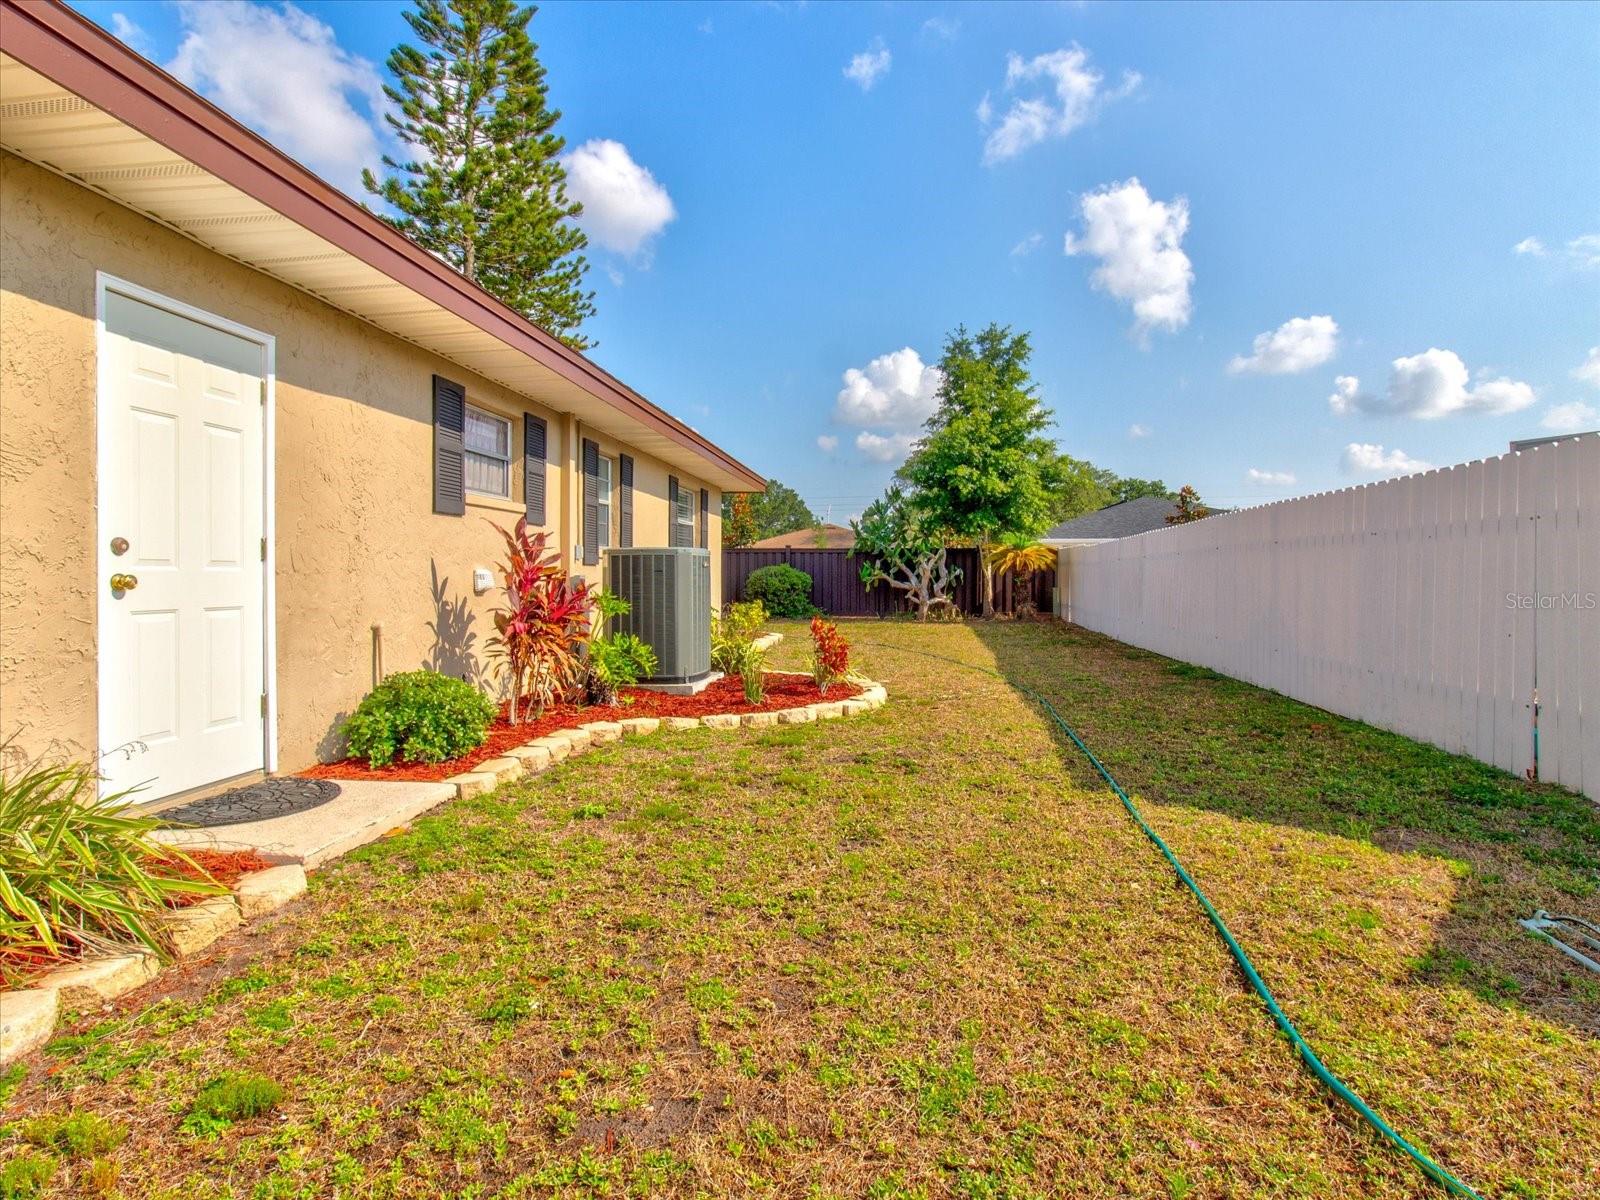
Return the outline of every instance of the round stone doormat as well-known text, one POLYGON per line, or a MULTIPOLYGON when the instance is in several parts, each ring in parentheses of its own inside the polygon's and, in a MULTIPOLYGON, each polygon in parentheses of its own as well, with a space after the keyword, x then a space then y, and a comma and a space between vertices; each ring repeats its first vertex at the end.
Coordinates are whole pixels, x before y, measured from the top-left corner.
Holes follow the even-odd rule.
POLYGON ((157 814, 167 826, 216 827, 265 820, 299 813, 315 808, 336 798, 342 792, 339 784, 330 780, 295 777, 279 777, 265 780, 181 805, 157 814))

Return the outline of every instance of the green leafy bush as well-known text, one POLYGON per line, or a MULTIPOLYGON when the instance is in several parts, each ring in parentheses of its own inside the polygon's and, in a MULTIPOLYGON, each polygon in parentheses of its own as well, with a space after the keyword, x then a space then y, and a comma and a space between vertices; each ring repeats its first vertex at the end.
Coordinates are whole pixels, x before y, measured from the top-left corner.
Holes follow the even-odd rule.
POLYGON ((432 671, 422 670, 388 676, 362 702, 341 728, 353 756, 366 758, 372 767, 382 767, 397 757, 409 762, 434 763, 461 756, 483 745, 497 712, 495 704, 470 684, 432 671))
MULTIPOLYGON (((658 660, 651 646, 633 633, 597 633, 588 642, 587 694, 591 703, 610 705, 617 704, 619 690, 633 685, 656 672, 658 660)), ((598 629, 603 630, 608 621, 631 612, 630 602, 602 589, 592 597, 599 616, 598 629)))
POLYGON ((653 649, 634 633, 617 633, 590 640, 590 698, 594 703, 617 704, 620 689, 633 686, 641 679, 651 676, 657 669, 658 661, 653 649))
POLYGON ((730 675, 739 673, 737 663, 743 647, 753 640, 767 620, 767 611, 760 600, 731 604, 720 614, 713 612, 711 623, 711 664, 713 668, 730 675))
POLYGON ((771 615, 779 617, 807 617, 815 611, 811 601, 812 577, 806 573, 786 564, 773 564, 753 571, 745 582, 745 596, 747 601, 760 601, 771 615))
POLYGON ((154 919, 175 896, 225 892, 219 884, 201 881, 204 875, 183 852, 156 842, 151 835, 162 823, 159 818, 129 812, 129 792, 99 797, 96 775, 83 764, 33 764, 0 774, 0 977, 9 975, 8 966, 37 954, 51 955, 136 941, 160 955, 166 948, 154 919))
POLYGON ((203 1136, 214 1136, 236 1121, 259 1116, 272 1110, 283 1099, 284 1089, 273 1080, 260 1075, 243 1072, 229 1072, 207 1082, 199 1091, 181 1125, 184 1131, 203 1136))
POLYGON ((126 1138, 126 1131, 98 1114, 85 1111, 62 1116, 43 1116, 24 1122, 20 1129, 25 1140, 36 1146, 57 1151, 70 1157, 97 1156, 116 1148, 126 1138))

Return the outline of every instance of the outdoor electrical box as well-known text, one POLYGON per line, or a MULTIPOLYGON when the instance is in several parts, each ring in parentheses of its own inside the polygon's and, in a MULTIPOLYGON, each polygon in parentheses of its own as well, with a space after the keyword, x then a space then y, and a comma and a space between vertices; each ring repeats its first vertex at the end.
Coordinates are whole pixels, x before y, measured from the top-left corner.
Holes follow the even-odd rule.
POLYGON ((613 620, 613 631, 633 633, 651 646, 658 659, 658 671, 646 682, 687 684, 710 674, 710 619, 713 603, 710 591, 710 550, 684 547, 678 548, 615 548, 606 550, 608 588, 631 606, 629 613, 613 620))

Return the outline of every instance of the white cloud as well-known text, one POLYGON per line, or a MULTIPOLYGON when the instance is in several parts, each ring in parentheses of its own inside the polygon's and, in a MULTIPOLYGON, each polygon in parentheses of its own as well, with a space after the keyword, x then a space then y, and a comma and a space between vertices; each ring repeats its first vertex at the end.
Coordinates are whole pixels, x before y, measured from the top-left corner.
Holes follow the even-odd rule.
POLYGON ((1043 244, 1044 239, 1042 233, 1032 232, 1016 244, 1010 251, 1010 257, 1024 257, 1033 253, 1043 244))
POLYGON ((1151 432, 1149 427, 1140 423, 1132 423, 1127 430, 1127 436, 1132 439, 1141 439, 1150 436, 1151 432))
POLYGON ((594 139, 563 156, 569 196, 581 202, 585 209, 577 221, 599 245, 636 261, 648 262, 650 242, 677 216, 671 197, 647 169, 634 161, 624 144, 608 139, 594 139))
POLYGON ((917 351, 908 347, 874 358, 863 368, 848 368, 842 376, 843 385, 836 397, 835 419, 842 424, 860 427, 885 427, 898 431, 919 429, 937 407, 937 393, 943 376, 937 366, 923 363, 917 351))
POLYGON ((905 458, 917 439, 917 435, 910 433, 896 433, 884 436, 868 431, 862 431, 856 437, 855 446, 867 459, 881 463, 897 462, 905 458))
POLYGON ((1322 365, 1331 359, 1337 351, 1339 327, 1330 315, 1291 318, 1273 331, 1257 335, 1253 341, 1251 356, 1235 356, 1227 366, 1230 373, 1287 374, 1297 373, 1322 365))
POLYGON ((1360 382, 1357 376, 1342 375, 1335 378, 1335 390, 1328 398, 1329 407, 1335 415, 1347 415, 1355 409, 1364 406, 1370 398, 1363 395, 1360 391, 1360 382))
POLYGON ((1600 270, 1600 234, 1585 234, 1570 240, 1566 246, 1566 253, 1569 259, 1580 268, 1590 270, 1600 270))
POLYGON ((1083 221, 1082 235, 1066 234, 1065 249, 1067 255, 1088 254, 1100 260, 1092 278, 1094 286, 1131 305, 1136 318, 1134 332, 1143 342, 1152 329, 1180 330, 1190 319, 1192 307, 1190 289, 1194 276, 1191 262, 1180 246, 1189 226, 1188 202, 1181 196, 1170 202, 1154 201, 1136 177, 1123 183, 1107 185, 1082 197, 1080 204, 1083 221))
POLYGON ((1261 470, 1256 468, 1250 468, 1247 472, 1247 482, 1253 485, 1268 486, 1289 486, 1296 483, 1296 477, 1292 472, 1282 471, 1261 470))
POLYGON ((150 52, 150 40, 143 29, 123 13, 114 11, 110 16, 112 34, 134 50, 148 56, 150 52))
POLYGON ((1600 389, 1600 346, 1589 348, 1585 361, 1577 367, 1572 370, 1571 375, 1576 379, 1600 389))
POLYGON ((834 435, 819 435, 816 440, 816 444, 823 452, 831 454, 837 450, 839 445, 839 438, 834 435))
POLYGON ((1329 397, 1330 408, 1339 416, 1358 411, 1375 416, 1407 416, 1418 419, 1433 419, 1460 414, 1500 415, 1526 409, 1536 401, 1533 388, 1526 383, 1505 378, 1481 378, 1469 386, 1469 372, 1460 358, 1454 352, 1432 348, 1419 354, 1393 359, 1387 393, 1382 396, 1359 391, 1359 381, 1349 376, 1337 377, 1334 394, 1329 397))
POLYGON ((1537 257, 1544 257, 1547 252, 1543 243, 1537 236, 1529 236, 1516 243, 1512 248, 1513 253, 1520 255, 1527 255, 1537 257))
POLYGON ((297 159, 352 194, 360 193, 360 169, 378 166, 381 153, 378 120, 386 106, 379 71, 371 61, 340 48, 332 27, 288 3, 275 8, 262 5, 185 2, 177 6, 184 36, 168 70, 297 159))
POLYGON ((1423 472, 1433 469, 1432 464, 1411 457, 1398 448, 1386 451, 1382 444, 1358 443, 1347 444, 1343 457, 1343 467, 1346 472, 1356 474, 1371 474, 1392 476, 1423 472))
MULTIPOLYGON (((1065 137, 1094 118, 1103 107, 1132 93, 1142 80, 1137 72, 1125 71, 1120 84, 1107 90, 1104 75, 1090 65, 1088 53, 1077 44, 1027 60, 1014 53, 1008 55, 1005 87, 1014 92, 1032 84, 1045 84, 1044 93, 1015 98, 998 125, 988 133, 982 158, 987 166, 1006 160, 1047 139, 1065 137)), ((993 120, 993 109, 987 94, 979 106, 979 120, 986 128, 993 120)))
POLYGON ((992 121, 993 109, 990 94, 986 92, 975 109, 975 113, 980 123, 986 126, 992 121))
POLYGON ((925 36, 944 41, 953 41, 960 33, 963 23, 958 19, 941 16, 934 16, 925 20, 921 27, 921 33, 925 36))
POLYGON ((1557 433, 1586 431, 1600 427, 1600 410, 1584 402, 1576 401, 1568 403, 1552 406, 1546 412, 1540 424, 1544 428, 1557 433))
POLYGON ((890 70, 892 60, 891 51, 879 40, 871 49, 855 54, 844 69, 843 73, 845 77, 858 85, 864 92, 871 90, 878 80, 890 70))

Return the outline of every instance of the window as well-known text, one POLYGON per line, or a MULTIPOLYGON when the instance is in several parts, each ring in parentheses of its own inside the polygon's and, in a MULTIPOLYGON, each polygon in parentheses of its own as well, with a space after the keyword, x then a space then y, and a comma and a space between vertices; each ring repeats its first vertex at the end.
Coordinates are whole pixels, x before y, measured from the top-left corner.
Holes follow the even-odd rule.
POLYGON ((510 489, 511 422, 505 419, 468 406, 465 410, 464 442, 465 458, 465 487, 468 492, 509 499, 510 489))
POLYGON ((677 491, 674 517, 677 528, 677 536, 670 540, 671 544, 679 546, 694 546, 694 517, 693 510, 694 494, 691 488, 680 486, 677 491))
POLYGON ((613 462, 607 458, 601 457, 596 460, 596 509, 597 551, 611 546, 611 531, 613 462))

